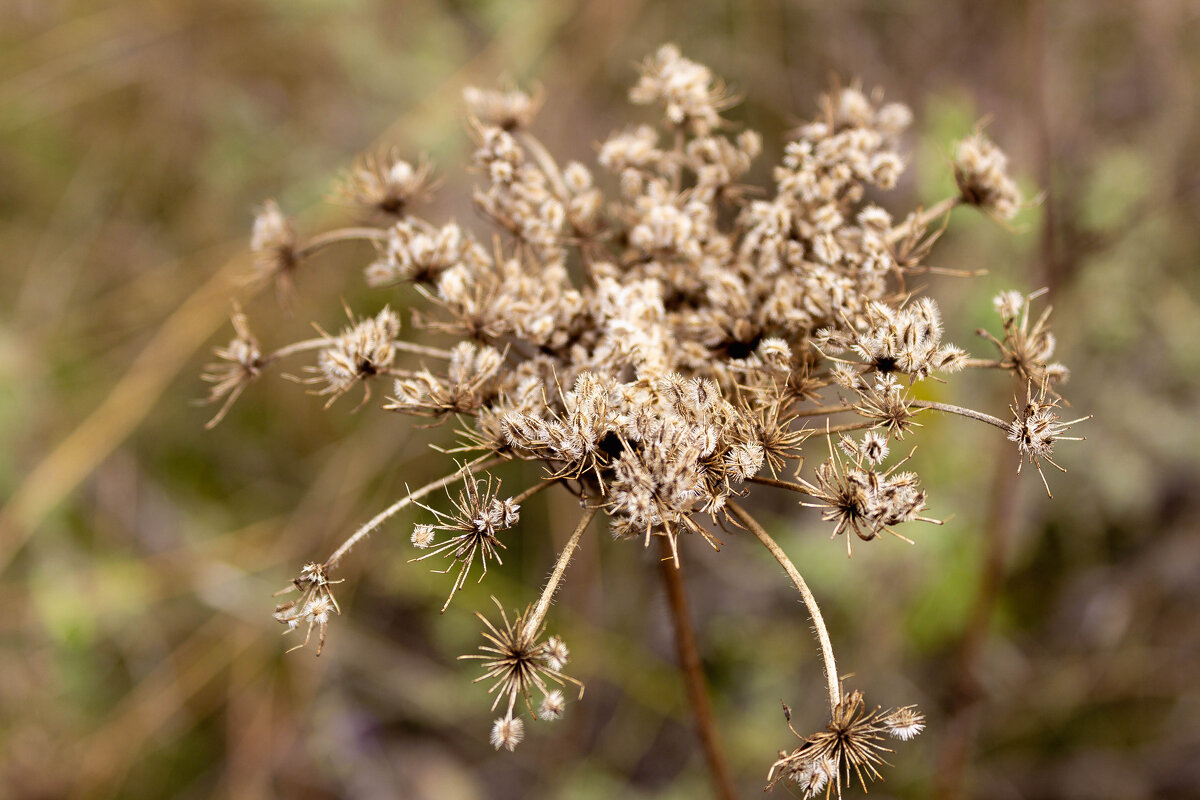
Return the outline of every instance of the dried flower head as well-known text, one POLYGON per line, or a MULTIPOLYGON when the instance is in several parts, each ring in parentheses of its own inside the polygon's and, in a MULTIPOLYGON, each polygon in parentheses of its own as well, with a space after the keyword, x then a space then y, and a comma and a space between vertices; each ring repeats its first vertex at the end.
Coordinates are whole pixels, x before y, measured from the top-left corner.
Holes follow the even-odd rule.
POLYGON ((524 738, 524 721, 518 717, 506 716, 495 719, 490 737, 493 747, 498 750, 504 748, 510 752, 514 751, 516 747, 524 738))
POLYGON ((1008 164, 1006 155, 980 131, 958 143, 955 148, 954 173, 962 202, 978 207, 1001 220, 1012 220, 1022 206, 1022 195, 1016 184, 1007 173, 1008 164))
MULTIPOLYGON (((540 708, 548 719, 556 719, 561 715, 564 703, 561 692, 551 688, 551 683, 560 686, 571 683, 579 687, 579 697, 582 698, 584 687, 582 683, 564 674, 555 666, 548 642, 541 639, 544 630, 530 608, 510 620, 499 601, 493 598, 502 619, 497 626, 477 611, 476 616, 483 622, 485 643, 479 647, 479 653, 460 655, 460 659, 480 660, 485 671, 475 682, 492 681, 488 693, 493 695, 492 710, 504 701, 507 713, 495 725, 500 725, 503 720, 510 729, 513 722, 518 723, 515 741, 508 737, 502 744, 511 750, 519 743, 523 729, 521 719, 513 716, 517 700, 522 699, 530 713, 537 719, 532 702, 532 693, 536 690, 542 697, 540 708)), ((493 727, 493 744, 498 748, 502 745, 496 743, 497 728, 493 727)))
POLYGON ((668 121, 678 126, 687 127, 693 132, 702 135, 721 124, 719 111, 731 103, 731 99, 725 88, 706 67, 683 57, 678 47, 672 44, 661 46, 653 57, 647 58, 641 65, 641 77, 629 94, 630 100, 637 104, 662 104, 668 121))
POLYGON ((1015 402, 1010 408, 1014 417, 1009 425, 1008 439, 1016 443, 1023 460, 1018 463, 1018 474, 1025 460, 1034 465, 1041 477, 1048 496, 1052 496, 1040 462, 1044 460, 1062 472, 1067 471, 1051 458, 1056 441, 1081 441, 1085 437, 1063 436, 1073 424, 1090 419, 1090 415, 1064 422, 1056 412, 1060 400, 1056 397, 1047 398, 1047 386, 1044 382, 1035 394, 1031 382, 1027 387, 1025 404, 1015 402))
POLYGON ((502 564, 499 551, 506 547, 496 534, 514 526, 519 519, 519 505, 511 498, 501 499, 498 495, 500 481, 488 476, 486 482, 473 479, 468 470, 464 487, 453 504, 455 510, 448 514, 422 504, 417 504, 436 516, 438 523, 419 525, 412 536, 414 545, 430 551, 410 561, 420 561, 437 556, 446 556, 451 562, 442 572, 448 572, 457 567, 458 572, 442 611, 446 610, 457 591, 464 586, 473 565, 478 560, 480 567, 480 581, 486 575, 489 559, 502 564), (449 532, 450 536, 440 542, 433 542, 435 531, 449 532))
POLYGON ((842 696, 841 702, 834 708, 830 721, 824 730, 805 736, 798 733, 791 726, 791 712, 785 704, 784 711, 790 729, 803 743, 790 753, 782 752, 768 773, 768 789, 785 779, 798 783, 808 798, 830 785, 840 799, 844 783, 848 786, 855 777, 865 793, 867 780, 882 780, 879 767, 887 764, 883 754, 894 752, 883 744, 885 732, 907 741, 919 733, 923 725, 923 718, 910 706, 881 713, 879 705, 868 711, 861 692, 854 690, 842 696))
POLYGON ((882 720, 884 725, 892 736, 903 741, 909 741, 920 733, 924 728, 924 716, 913 706, 907 706, 893 710, 884 716, 882 720))
POLYGON ((494 126, 506 131, 515 131, 529 127, 542 105, 544 98, 540 88, 531 95, 514 88, 503 90, 486 89, 471 86, 464 89, 463 96, 470 117, 487 126, 494 126))
MULTIPOLYGON (((315 374, 307 383, 324 384, 315 394, 330 396, 327 407, 348 391, 357 383, 362 382, 364 387, 364 404, 369 400, 370 392, 368 381, 375 376, 386 373, 395 356, 394 341, 400 331, 400 321, 397 314, 387 306, 374 317, 363 318, 344 330, 336 337, 330 337, 318 328, 327 340, 319 352, 317 366, 306 369, 315 374)), ((347 309, 347 316, 354 322, 352 313, 347 309)))
POLYGON ((1065 366, 1048 361, 1054 354, 1057 340, 1047 324, 1053 307, 1048 305, 1031 326, 1030 315, 1032 301, 1047 291, 1043 289, 1025 296, 1013 291, 1002 292, 993 299, 993 306, 1001 319, 1004 331, 1003 338, 998 338, 982 328, 977 333, 995 345, 1000 353, 999 366, 1012 372, 1020 380, 1049 386, 1052 382, 1064 382, 1069 374, 1065 366))
MULTIPOLYGON (((873 440, 871 445, 861 445, 848 438, 843 440, 842 452, 848 453, 851 459, 848 465, 843 459, 842 453, 833 448, 832 437, 828 437, 830 457, 816 470, 816 483, 801 481, 815 502, 801 502, 803 506, 822 509, 822 519, 836 523, 832 537, 852 531, 863 541, 870 541, 885 531, 911 544, 912 540, 894 531, 891 526, 914 520, 942 524, 939 520, 919 516, 926 506, 926 493, 919 487, 916 473, 895 471, 911 458, 912 453, 885 471, 878 471, 867 455, 869 448, 878 452, 878 440, 873 440)), ((852 539, 846 537, 847 554, 852 555, 852 539)))
POLYGON ((415 165, 403 159, 394 147, 380 152, 359 156, 334 192, 337 197, 361 209, 389 217, 402 218, 414 203, 428 201, 434 187, 430 166, 423 160, 415 165))
POLYGON ((276 606, 274 618, 287 626, 286 634, 307 623, 306 634, 303 642, 295 646, 291 650, 303 648, 309 643, 314 625, 318 630, 319 636, 316 655, 320 656, 325 642, 328 623, 332 614, 341 614, 340 609, 329 586, 343 582, 328 580, 327 568, 324 564, 310 563, 305 565, 300 574, 290 585, 276 594, 281 594, 295 590, 300 592, 300 598, 276 606))
POLYGON ((537 714, 538 718, 551 721, 559 719, 562 717, 565 707, 565 698, 560 690, 551 690, 541 701, 537 714))
POLYGON ((294 272, 301 260, 302 255, 291 218, 284 215, 275 200, 267 199, 255 214, 251 239, 251 250, 254 254, 253 269, 249 279, 255 283, 274 283, 277 298, 281 303, 288 304, 294 288, 294 272))
POLYGON ((439 451, 464 460, 443 477, 407 493, 354 532, 322 565, 310 565, 294 583, 302 598, 277 608, 279 621, 324 635, 335 604, 327 571, 394 515, 415 504, 431 515, 410 529, 417 560, 439 557, 453 578, 446 606, 472 574, 482 580, 514 537, 534 535, 517 527, 521 505, 541 490, 565 490, 578 501, 581 516, 533 607, 485 626, 481 659, 495 708, 506 703, 492 730, 492 744, 511 751, 526 733, 517 700, 537 719, 561 715, 569 650, 559 637, 541 638, 555 592, 593 517, 603 514, 615 539, 658 545, 674 573, 694 546, 760 542, 799 590, 820 642, 832 722, 772 768, 771 783, 785 775, 809 795, 878 775, 884 734, 911 738, 924 723, 912 708, 866 712, 859 693, 842 694, 830 641, 814 597, 794 563, 747 508, 758 491, 797 493, 846 544, 874 539, 923 517, 928 498, 906 457, 887 465, 894 443, 917 430, 917 414, 935 411, 998 428, 1038 467, 1068 429, 1055 412, 1065 368, 1048 362, 1055 348, 1047 311, 1030 322, 1030 295, 1005 294, 997 301, 1004 336, 988 336, 1001 354, 989 362, 950 345, 938 304, 906 278, 939 271, 925 263, 954 209, 970 205, 1007 220, 1022 203, 1002 153, 979 133, 957 146, 957 192, 926 209, 884 208, 906 165, 900 137, 913 119, 908 109, 856 84, 835 87, 819 99, 814 116, 790 134, 765 186, 746 185, 765 149, 757 132, 732 130, 720 117, 733 98, 713 72, 666 44, 644 61, 629 97, 654 115, 617 130, 598 144, 598 167, 558 162, 532 130, 542 93, 467 89, 474 205, 490 230, 474 233, 456 222, 423 220, 416 203, 430 190, 430 167, 390 151, 360 159, 342 183, 341 195, 373 211, 378 227, 338 229, 301 242, 273 202, 263 206, 251 241, 261 271, 283 283, 311 252, 343 242, 370 241, 376 252, 364 272, 372 288, 412 284, 411 328, 428 340, 400 341, 401 318, 391 309, 351 320, 341 332, 264 351, 235 313, 236 337, 206 372, 210 400, 230 402, 267 367, 293 355, 316 351, 308 382, 332 401, 362 382, 365 403, 374 377, 387 376, 391 390, 384 409, 438 424, 454 418, 457 441, 439 451), (982 411, 924 399, 914 384, 927 378, 948 383, 975 368, 1005 371, 1026 387, 1027 399, 1008 422, 982 411), (544 480, 509 498, 489 470, 511 460, 540 466, 544 480), (808 450, 811 435, 825 431, 828 453, 808 450), (450 509, 420 502, 444 489, 450 509))
POLYGON ((205 426, 210 429, 219 424, 237 399, 248 385, 257 379, 265 365, 259 345, 249 328, 248 320, 236 302, 231 319, 236 336, 225 348, 214 348, 213 353, 220 360, 207 365, 201 376, 204 381, 212 384, 204 404, 211 404, 224 399, 219 411, 205 426))

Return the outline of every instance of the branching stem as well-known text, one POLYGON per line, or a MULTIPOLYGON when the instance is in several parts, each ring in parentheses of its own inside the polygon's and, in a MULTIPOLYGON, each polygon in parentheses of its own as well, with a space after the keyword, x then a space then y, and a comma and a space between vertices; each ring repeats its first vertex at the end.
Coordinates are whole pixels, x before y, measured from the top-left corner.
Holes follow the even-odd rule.
POLYGON ((318 349, 328 346, 335 341, 328 337, 322 337, 296 342, 280 348, 268 354, 262 358, 260 364, 264 367, 297 353, 318 349))

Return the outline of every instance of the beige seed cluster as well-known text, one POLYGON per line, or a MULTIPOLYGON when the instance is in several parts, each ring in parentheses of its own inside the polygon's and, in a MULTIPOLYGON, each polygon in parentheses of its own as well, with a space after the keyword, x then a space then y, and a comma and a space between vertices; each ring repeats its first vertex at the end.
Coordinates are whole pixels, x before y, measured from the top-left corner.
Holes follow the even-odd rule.
POLYGON ((913 118, 908 108, 850 85, 821 96, 815 117, 792 132, 766 186, 747 184, 763 149, 762 138, 725 118, 734 96, 712 72, 668 44, 646 59, 629 98, 658 110, 657 125, 641 121, 600 142, 595 169, 575 161, 561 166, 531 131, 544 98, 517 90, 468 89, 464 95, 473 143, 474 203, 493 231, 472 233, 456 223, 424 220, 420 208, 434 188, 429 164, 404 160, 394 151, 361 157, 337 191, 379 226, 334 230, 302 241, 274 201, 263 205, 251 239, 258 275, 289 291, 309 253, 350 239, 372 242, 376 256, 364 265, 366 283, 381 290, 411 284, 423 299, 419 307, 354 316, 343 330, 263 352, 240 311, 234 315, 235 338, 204 374, 221 417, 246 386, 283 358, 310 355, 307 384, 331 402, 361 385, 364 400, 382 383, 388 412, 456 423, 455 457, 448 476, 406 495, 355 532, 325 563, 308 565, 293 585, 303 596, 276 609, 280 622, 324 635, 334 604, 327 574, 354 545, 409 504, 426 510, 410 535, 418 560, 438 559, 452 575, 448 603, 471 575, 482 579, 513 536, 534 535, 518 526, 520 504, 544 487, 564 487, 585 510, 536 605, 486 625, 479 658, 496 701, 507 708, 492 729, 492 745, 511 751, 526 734, 517 700, 538 720, 563 715, 568 649, 560 637, 541 638, 551 599, 592 515, 603 515, 614 538, 663 542, 677 566, 690 538, 719 547, 731 537, 763 541, 799 587, 820 634, 830 692, 831 725, 773 765, 770 781, 793 780, 807 795, 877 774, 884 732, 906 741, 921 730, 924 721, 912 708, 866 712, 860 693, 843 694, 815 601, 787 556, 740 505, 751 489, 792 491, 849 543, 875 540, 922 516, 929 501, 916 474, 888 456, 930 410, 998 427, 1039 470, 1069 426, 1055 414, 1066 369, 1054 362, 1048 308, 1031 322, 1032 296, 1008 291, 996 299, 1001 332, 983 334, 1000 353, 995 359, 976 358, 947 341, 936 301, 910 286, 909 276, 937 272, 924 263, 954 206, 972 205, 1006 221, 1024 204, 1001 151, 978 132, 957 145, 954 167, 959 192, 926 210, 886 210, 880 202, 906 169, 901 139, 913 118), (916 398, 912 386, 982 367, 1010 372, 1028 396, 1007 422, 984 412, 916 398), (486 470, 513 459, 541 464, 545 481, 507 497, 486 470), (450 510, 416 501, 445 488, 450 510), (403 324, 424 332, 420 344, 400 337, 403 324))

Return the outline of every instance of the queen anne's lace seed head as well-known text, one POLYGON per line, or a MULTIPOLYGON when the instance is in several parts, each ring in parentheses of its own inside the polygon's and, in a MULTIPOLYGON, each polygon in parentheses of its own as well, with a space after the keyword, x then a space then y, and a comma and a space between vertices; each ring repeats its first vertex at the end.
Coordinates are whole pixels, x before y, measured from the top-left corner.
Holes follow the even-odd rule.
POLYGON ((1003 220, 1009 220, 1016 216, 1023 203, 1020 190, 1007 173, 1007 156, 980 132, 959 142, 956 147, 954 163, 955 177, 963 202, 977 206, 1003 220))
MULTIPOLYGON (((401 316, 388 307, 339 331, 269 351, 260 346, 239 311, 234 316, 235 337, 206 372, 210 402, 230 403, 270 365, 306 353, 310 384, 331 400, 385 375, 391 392, 382 407, 452 428, 459 441, 443 450, 461 459, 450 474, 404 497, 362 527, 323 564, 310 564, 291 585, 301 596, 276 608, 277 620, 320 641, 337 609, 327 572, 355 544, 405 507, 426 511, 410 531, 415 560, 436 559, 450 584, 446 606, 466 582, 500 566, 508 543, 537 531, 520 528, 521 505, 544 487, 567 488, 585 510, 585 520, 564 549, 536 606, 489 622, 477 658, 499 712, 490 737, 495 748, 512 750, 523 738, 525 721, 561 716, 569 651, 560 637, 541 638, 555 587, 593 514, 603 513, 615 538, 661 543, 669 560, 679 565, 696 535, 716 548, 755 525, 741 504, 766 487, 798 493, 844 541, 872 542, 923 516, 928 500, 917 475, 891 454, 895 442, 919 428, 918 414, 953 413, 1003 429, 1028 463, 1049 462, 1071 424, 1057 417, 1065 368, 1055 362, 1048 308, 1031 316, 1032 295, 1005 292, 995 301, 1002 331, 982 334, 998 352, 993 359, 974 358, 948 342, 940 308, 909 275, 931 273, 926 259, 941 233, 945 210, 967 203, 1006 220, 1023 204, 1002 152, 979 133, 957 145, 954 164, 958 193, 927 209, 897 210, 886 194, 902 176, 911 111, 857 85, 839 86, 819 99, 814 117, 789 134, 778 163, 757 169, 763 139, 720 118, 732 95, 709 69, 666 44, 645 60, 629 98, 650 112, 598 143, 599 172, 579 161, 560 165, 532 131, 542 94, 470 88, 464 92, 472 142, 473 203, 490 231, 417 215, 432 186, 428 166, 392 151, 361 158, 342 181, 341 193, 382 227, 349 228, 302 241, 274 202, 265 203, 255 221, 252 243, 258 271, 285 288, 306 256, 347 240, 367 240, 376 250, 365 276, 370 286, 402 292, 422 341, 400 341, 401 316), (976 367, 1009 371, 1027 392, 1008 420, 928 399, 955 373, 976 367), (490 470, 502 461, 534 461, 546 480, 517 495, 504 495, 490 470), (759 172, 771 175, 766 187, 746 185, 759 172), (430 492, 445 487, 445 500, 429 501, 430 492)), ((858 692, 842 693, 829 657, 831 724, 775 763, 770 780, 792 779, 807 796, 878 775, 885 733, 903 740, 919 732, 924 720, 910 708, 867 711, 858 692)))
POLYGON ((395 356, 394 341, 399 333, 400 323, 398 315, 386 307, 375 316, 362 319, 333 338, 319 351, 317 367, 308 369, 315 374, 308 383, 323 384, 316 394, 330 396, 330 404, 358 382, 364 382, 387 371, 395 356))
POLYGON ((386 217, 402 218, 414 204, 429 199, 433 189, 432 170, 426 162, 422 161, 415 165, 401 158, 397 150, 393 148, 377 153, 370 153, 359 157, 334 192, 338 197, 362 209, 376 212, 386 217))
POLYGON ((655 55, 643 62, 641 78, 629 93, 630 100, 637 104, 660 104, 664 106, 666 117, 674 125, 688 127, 692 132, 702 135, 721 124, 719 111, 731 102, 723 85, 718 82, 708 68, 684 57, 677 46, 669 44, 659 48, 655 55))
POLYGON ((463 96, 469 115, 483 124, 497 127, 507 131, 514 131, 529 127, 541 107, 543 99, 540 91, 531 95, 517 89, 500 90, 484 89, 472 86, 464 89, 463 96))

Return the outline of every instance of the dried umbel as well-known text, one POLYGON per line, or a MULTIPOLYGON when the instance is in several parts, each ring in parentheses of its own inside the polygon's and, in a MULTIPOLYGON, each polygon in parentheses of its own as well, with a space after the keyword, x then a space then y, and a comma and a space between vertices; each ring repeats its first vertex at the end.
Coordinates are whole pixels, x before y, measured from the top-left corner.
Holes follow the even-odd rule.
MULTIPOLYGON (((360 527, 324 563, 307 565, 293 584, 302 597, 275 610, 281 623, 319 633, 318 654, 335 604, 329 575, 351 549, 403 509, 417 504, 428 514, 412 528, 413 561, 438 558, 451 575, 446 606, 472 575, 482 581, 513 538, 540 534, 519 526, 519 508, 537 492, 556 487, 577 497, 582 514, 535 603, 485 625, 480 659, 495 707, 505 705, 490 734, 495 748, 513 750, 526 734, 522 706, 530 719, 557 720, 565 711, 566 667, 569 651, 560 636, 543 637, 551 599, 594 516, 603 515, 614 538, 659 545, 672 598, 682 597, 677 574, 695 541, 718 547, 760 542, 783 567, 813 617, 825 674, 831 722, 773 765, 769 781, 794 780, 809 795, 880 776, 886 735, 909 740, 925 723, 912 707, 868 712, 858 691, 844 692, 817 601, 795 565, 748 508, 750 489, 792 492, 847 541, 911 540, 896 529, 926 518, 927 493, 893 453, 931 410, 994 426, 1038 468, 1070 427, 1056 413, 1066 369, 1054 363, 1048 308, 1030 321, 1035 294, 1004 293, 996 301, 1001 331, 983 334, 1000 351, 997 359, 975 358, 947 341, 936 302, 910 285, 909 276, 944 274, 924 264, 954 207, 970 205, 1007 220, 1023 203, 999 150, 978 133, 957 146, 955 166, 958 193, 927 209, 897 215, 866 199, 894 187, 905 165, 899 141, 912 116, 908 109, 851 86, 821 97, 816 118, 794 130, 768 187, 746 186, 762 138, 723 118, 733 96, 711 72, 667 44, 647 60, 629 99, 661 110, 660 125, 641 124, 615 133, 598 147, 599 175, 579 162, 561 166, 531 131, 543 99, 514 89, 466 91, 477 207, 496 230, 476 233, 419 216, 432 187, 427 163, 405 161, 394 150, 361 158, 344 179, 339 193, 384 226, 342 228, 303 239, 273 202, 261 210, 252 241, 260 274, 290 290, 310 253, 346 241, 369 240, 378 255, 364 266, 367 284, 383 290, 410 283, 424 300, 405 323, 426 332, 421 343, 400 339, 401 314, 385 304, 340 331, 263 352, 240 311, 234 314, 235 338, 205 373, 221 418, 237 395, 277 362, 315 351, 307 384, 331 401, 360 385, 390 384, 384 410, 436 422, 456 418, 455 463, 441 479, 407 493, 360 527), (979 368, 1009 372, 1027 400, 1012 407, 1010 423, 983 411, 918 398, 914 383, 950 381, 979 368), (510 460, 541 464, 543 479, 509 497, 488 470, 510 460), (418 502, 444 489, 449 505, 418 502)), ((695 657, 683 670, 715 779, 727 785, 695 657)), ((672 601, 681 652, 696 650, 681 602, 672 601)))
POLYGON ((894 752, 885 745, 885 734, 902 741, 910 740, 924 728, 923 716, 911 706, 882 712, 878 706, 868 712, 861 692, 855 690, 843 696, 833 709, 830 721, 824 730, 805 736, 798 733, 791 726, 791 713, 787 705, 783 705, 785 717, 793 733, 802 740, 802 745, 790 752, 783 751, 768 773, 768 787, 785 780, 797 784, 805 798, 813 797, 824 790, 827 795, 832 788, 841 797, 843 786, 856 780, 866 792, 866 781, 882 778, 878 767, 886 765, 884 754, 894 752))

